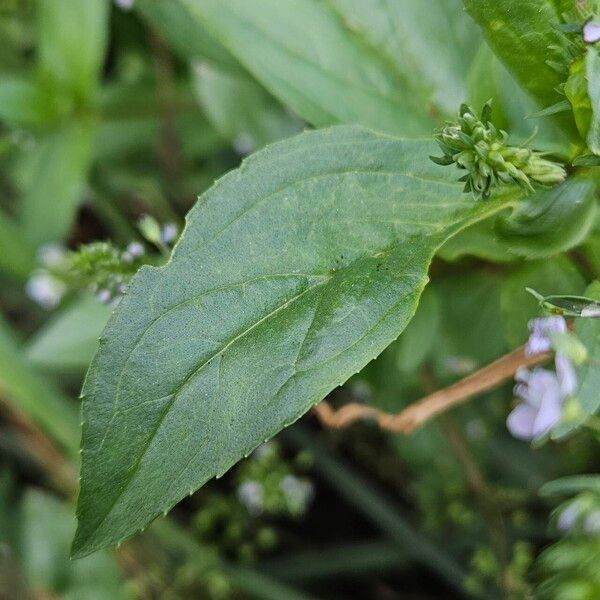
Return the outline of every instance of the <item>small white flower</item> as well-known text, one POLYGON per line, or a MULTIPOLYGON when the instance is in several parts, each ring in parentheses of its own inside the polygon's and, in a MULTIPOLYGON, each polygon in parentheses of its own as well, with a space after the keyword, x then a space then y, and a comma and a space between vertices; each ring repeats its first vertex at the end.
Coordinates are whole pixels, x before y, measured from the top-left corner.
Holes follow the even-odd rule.
POLYGON ((240 485, 237 490, 237 496, 239 500, 246 508, 250 514, 257 515, 261 513, 264 507, 263 498, 263 487, 259 482, 253 481, 247 481, 240 485))
POLYGON ((122 10, 127 11, 131 10, 134 4, 134 0, 114 0, 115 5, 122 9, 122 10))
POLYGON ((286 498, 293 512, 303 512, 314 495, 314 489, 311 483, 300 479, 293 475, 287 475, 281 480, 280 487, 286 498))
POLYGON ((233 141, 233 146, 235 151, 241 156, 245 156, 251 153, 255 149, 256 144, 252 136, 246 133, 242 133, 236 137, 233 141))
POLYGON ((26 284, 25 291, 28 296, 42 307, 48 310, 55 308, 60 302, 66 291, 66 286, 63 282, 43 270, 32 275, 26 284))
POLYGON ((50 268, 58 266, 64 259, 66 255, 66 250, 61 244, 49 243, 40 247, 37 253, 39 262, 46 268, 50 268))

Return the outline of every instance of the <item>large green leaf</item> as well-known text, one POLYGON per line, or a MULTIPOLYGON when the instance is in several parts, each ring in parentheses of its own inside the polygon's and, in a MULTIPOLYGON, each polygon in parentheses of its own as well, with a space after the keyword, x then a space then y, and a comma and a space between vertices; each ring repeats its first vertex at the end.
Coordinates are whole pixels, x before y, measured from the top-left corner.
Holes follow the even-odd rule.
POLYGON ((434 149, 430 142, 399 140, 349 126, 302 134, 259 152, 209 190, 190 213, 186 228, 169 262, 164 268, 142 267, 105 329, 84 385, 83 467, 74 553, 78 557, 129 536, 214 476, 219 476, 266 439, 294 421, 381 352, 401 332, 415 311, 433 253, 446 238, 479 218, 508 205, 508 198, 480 204, 464 193, 453 171, 436 166, 427 157, 434 149))
POLYGON ((591 101, 592 113, 592 117, 589 130, 587 136, 587 140, 590 150, 597 155, 600 155, 600 55, 596 48, 590 47, 587 52, 585 63, 586 78, 588 87, 589 99, 591 101))
MULTIPOLYGON (((491 47, 512 73, 523 88, 529 92, 543 107, 551 106, 564 98, 556 91, 566 78, 550 66, 548 62, 561 60, 559 50, 554 57, 552 47, 562 48, 566 52, 566 41, 559 34, 556 28, 560 21, 558 9, 551 0, 462 0, 467 11, 481 27, 491 47)), ((572 135, 577 135, 571 116, 561 116, 560 122, 572 135)))
POLYGON ((474 57, 481 42, 481 35, 477 27, 465 13, 460 0, 436 0, 433 8, 431 2, 419 0, 328 0, 345 21, 350 29, 359 33, 378 53, 387 58, 401 77, 430 104, 430 109, 436 108, 448 114, 454 114, 458 106, 465 100, 467 76, 474 57))
POLYGON ((388 59, 348 27, 334 10, 325 2, 317 0, 255 0, 182 0, 191 16, 201 23, 272 93, 313 125, 322 126, 340 123, 356 123, 391 133, 415 136, 429 134, 435 121, 427 113, 421 96, 411 89, 411 82, 393 68, 388 59))

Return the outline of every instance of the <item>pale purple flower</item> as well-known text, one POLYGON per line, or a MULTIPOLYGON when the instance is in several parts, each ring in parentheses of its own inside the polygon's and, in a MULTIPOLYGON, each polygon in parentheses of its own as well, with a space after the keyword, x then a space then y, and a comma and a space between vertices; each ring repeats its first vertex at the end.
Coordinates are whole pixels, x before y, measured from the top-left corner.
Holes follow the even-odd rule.
POLYGON ((141 243, 137 242, 131 242, 127 247, 124 252, 122 256, 123 260, 128 263, 132 262, 136 259, 144 255, 144 247, 141 243))
POLYGON ((177 236, 178 232, 177 226, 173 223, 166 223, 162 229, 160 234, 161 240, 164 244, 169 244, 175 240, 177 236))
POLYGON ((112 295, 110 291, 106 289, 102 289, 97 295, 97 297, 102 303, 107 304, 111 301, 112 297, 112 295))
POLYGON ((581 505, 579 500, 575 500, 568 504, 561 512, 557 521, 557 527, 559 531, 566 533, 573 530, 580 516, 581 510, 581 505))
POLYGON ((600 41, 600 23, 590 18, 585 24, 583 28, 583 38, 585 43, 592 44, 600 41))
POLYGON ((513 436, 524 441, 529 441, 539 438, 551 430, 560 421, 562 406, 565 398, 556 374, 545 369, 539 368, 532 371, 520 369, 516 376, 517 384, 514 391, 516 396, 523 400, 509 415, 507 421, 507 427, 513 436))
POLYGON ((563 333, 567 331, 567 325, 565 319, 561 316, 552 316, 550 317, 538 318, 530 320, 528 324, 530 334, 525 351, 527 356, 532 356, 550 351, 552 347, 550 336, 554 333, 563 333))
POLYGON ((562 393, 565 397, 573 395, 577 389, 577 378, 575 369, 570 359, 566 356, 558 352, 555 357, 555 364, 556 372, 560 388, 562 393))

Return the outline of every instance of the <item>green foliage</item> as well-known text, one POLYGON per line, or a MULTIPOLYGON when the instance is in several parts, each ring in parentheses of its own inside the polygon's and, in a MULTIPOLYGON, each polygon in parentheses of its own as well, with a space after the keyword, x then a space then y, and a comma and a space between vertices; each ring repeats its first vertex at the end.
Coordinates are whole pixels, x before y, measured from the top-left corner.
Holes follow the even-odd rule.
MULTIPOLYGON (((482 28, 485 36, 497 56, 501 59, 524 89, 528 91, 543 107, 551 106, 561 99, 556 89, 564 82, 561 74, 548 65, 549 48, 555 46, 560 51, 566 51, 567 43, 557 30, 560 19, 559 11, 551 0, 533 0, 517 3, 512 0, 463 0, 466 10, 482 28)), ((560 121, 567 131, 573 131, 572 118, 569 114, 560 121)))

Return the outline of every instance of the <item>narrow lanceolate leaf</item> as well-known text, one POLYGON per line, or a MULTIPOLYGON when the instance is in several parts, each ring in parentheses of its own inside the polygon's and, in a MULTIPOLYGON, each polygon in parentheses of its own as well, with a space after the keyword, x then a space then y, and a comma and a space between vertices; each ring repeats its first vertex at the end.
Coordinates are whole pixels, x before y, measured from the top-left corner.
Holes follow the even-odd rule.
POLYGON ((388 133, 421 137, 429 134, 435 122, 427 113, 423 100, 411 87, 411 81, 397 73, 388 59, 358 36, 327 3, 320 0, 214 0, 182 0, 191 15, 227 48, 271 93, 313 125, 324 126, 342 123, 360 124, 388 133))
POLYGON ((403 330, 415 310, 433 253, 445 239, 466 225, 508 205, 502 198, 479 204, 463 193, 452 170, 436 166, 427 158, 434 150, 433 143, 380 136, 352 126, 302 134, 258 152, 208 191, 189 214, 186 229, 168 264, 161 268, 143 267, 132 281, 126 295, 107 324, 84 386, 83 464, 74 555, 81 556, 133 534, 211 478, 220 475, 264 441, 295 420, 380 353, 403 330))
MULTIPOLYGON (((553 0, 462 0, 467 11, 481 27, 491 47, 512 73, 517 81, 544 107, 550 106, 564 99, 556 90, 566 80, 569 61, 565 48, 566 42, 557 32, 556 27, 560 22, 559 12, 553 0), (565 65, 565 73, 561 73, 549 66, 548 62, 557 62, 565 65)), ((561 125, 572 135, 576 135, 573 121, 570 115, 555 115, 561 125)))

